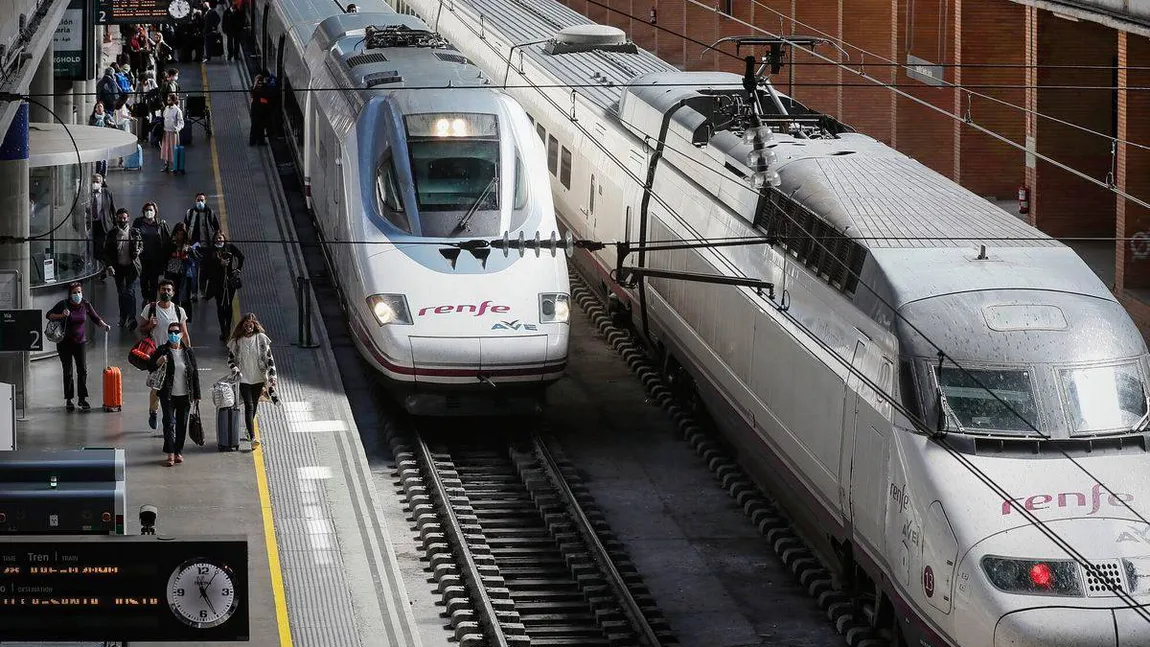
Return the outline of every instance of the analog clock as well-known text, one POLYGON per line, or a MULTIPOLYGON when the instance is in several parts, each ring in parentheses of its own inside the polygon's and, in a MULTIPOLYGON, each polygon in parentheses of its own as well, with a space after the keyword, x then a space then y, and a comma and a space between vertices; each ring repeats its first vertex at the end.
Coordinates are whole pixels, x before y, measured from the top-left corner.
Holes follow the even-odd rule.
POLYGON ((205 629, 219 626, 228 620, 236 611, 238 603, 231 568, 208 559, 193 559, 185 562, 175 569, 168 580, 167 598, 170 608, 178 620, 194 628, 205 629))
POLYGON ((181 20, 187 17, 191 11, 191 7, 188 0, 172 0, 168 7, 168 12, 171 17, 177 20, 181 20))

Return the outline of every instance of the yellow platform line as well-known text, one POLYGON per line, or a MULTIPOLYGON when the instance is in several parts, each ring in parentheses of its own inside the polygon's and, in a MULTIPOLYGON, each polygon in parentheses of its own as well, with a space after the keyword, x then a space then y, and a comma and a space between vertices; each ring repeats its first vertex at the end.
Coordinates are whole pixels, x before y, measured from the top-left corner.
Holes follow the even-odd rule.
MULTIPOLYGON (((264 538, 267 552, 279 638, 281 647, 293 647, 277 541, 275 534, 273 515, 265 463, 261 451, 255 448, 252 452, 263 524, 264 538)), ((230 235, 227 225, 227 212, 223 189, 216 138, 209 139, 215 187, 218 198, 220 226, 230 241, 230 235)), ((211 111, 211 100, 208 86, 206 65, 201 63, 201 73, 206 105, 211 111)), ((238 322, 240 314, 238 293, 233 296, 233 322, 238 322)), ((256 438, 260 437, 257 424, 253 430, 256 438)))

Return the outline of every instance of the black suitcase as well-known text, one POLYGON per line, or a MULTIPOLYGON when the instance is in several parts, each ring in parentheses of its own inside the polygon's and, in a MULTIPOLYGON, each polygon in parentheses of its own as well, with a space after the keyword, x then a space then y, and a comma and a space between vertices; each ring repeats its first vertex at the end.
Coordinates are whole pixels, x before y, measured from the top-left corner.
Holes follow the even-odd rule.
POLYGON ((213 32, 213 33, 210 39, 209 50, 208 56, 214 57, 223 56, 224 54, 224 47, 222 35, 218 32, 213 32))
POLYGON ((238 451, 240 442, 240 431, 242 426, 241 415, 241 409, 236 407, 217 409, 217 446, 219 451, 238 451))
POLYGON ((179 144, 183 146, 190 146, 193 140, 192 123, 186 123, 179 133, 179 144))

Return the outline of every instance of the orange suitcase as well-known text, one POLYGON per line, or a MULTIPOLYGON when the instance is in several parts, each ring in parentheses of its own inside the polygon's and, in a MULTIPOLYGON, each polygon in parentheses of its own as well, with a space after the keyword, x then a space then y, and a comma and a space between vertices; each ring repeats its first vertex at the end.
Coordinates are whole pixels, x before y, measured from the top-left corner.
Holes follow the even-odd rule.
POLYGON ((105 368, 103 372, 103 402, 104 410, 108 412, 121 411, 122 405, 122 377, 120 368, 108 365, 108 339, 109 335, 106 331, 105 336, 105 368))

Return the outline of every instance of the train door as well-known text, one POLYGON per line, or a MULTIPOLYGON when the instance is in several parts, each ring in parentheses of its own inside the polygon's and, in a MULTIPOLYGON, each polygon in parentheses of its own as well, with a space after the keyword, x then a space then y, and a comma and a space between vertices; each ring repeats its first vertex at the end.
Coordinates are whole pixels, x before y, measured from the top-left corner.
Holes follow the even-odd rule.
POLYGON ((843 439, 840 468, 840 497, 845 522, 853 528, 856 539, 861 538, 881 554, 885 548, 885 529, 888 486, 887 481, 890 429, 890 404, 886 397, 889 393, 893 374, 893 366, 869 339, 858 339, 852 357, 851 370, 846 378, 843 419, 843 439), (877 391, 867 381, 877 386, 877 391))

